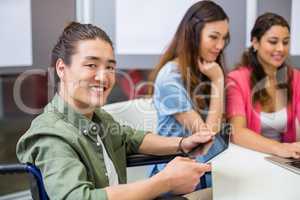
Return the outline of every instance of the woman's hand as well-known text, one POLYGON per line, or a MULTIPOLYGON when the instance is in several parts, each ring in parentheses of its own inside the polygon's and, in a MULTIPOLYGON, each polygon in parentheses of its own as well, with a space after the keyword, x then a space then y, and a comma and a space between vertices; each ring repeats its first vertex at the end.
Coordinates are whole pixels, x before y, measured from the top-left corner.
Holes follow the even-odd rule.
POLYGON ((212 81, 218 81, 219 79, 223 80, 224 79, 224 75, 222 70, 219 64, 215 62, 211 62, 203 61, 198 60, 198 66, 200 71, 205 75, 212 81))
POLYGON ((279 143, 274 146, 274 154, 278 156, 288 158, 292 158, 299 159, 300 157, 300 142, 296 142, 292 143, 279 143))

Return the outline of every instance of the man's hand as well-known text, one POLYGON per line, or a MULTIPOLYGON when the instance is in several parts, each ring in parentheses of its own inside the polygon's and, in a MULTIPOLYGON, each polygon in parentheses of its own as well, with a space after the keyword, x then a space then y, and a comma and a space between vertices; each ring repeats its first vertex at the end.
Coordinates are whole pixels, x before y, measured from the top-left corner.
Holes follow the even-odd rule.
POLYGON ((161 178, 165 178, 167 181, 169 191, 175 194, 184 194, 189 193, 194 191, 197 185, 200 181, 200 177, 206 172, 211 170, 211 166, 207 164, 204 164, 198 163, 194 160, 188 158, 178 157, 177 157, 170 162, 166 165, 166 166, 161 172, 157 174, 157 176, 161 176, 161 178))
POLYGON ((181 143, 181 147, 184 152, 189 152, 193 149, 200 144, 208 143, 213 140, 215 133, 211 131, 208 129, 204 129, 199 132, 195 133, 192 135, 188 137, 183 139, 181 143))

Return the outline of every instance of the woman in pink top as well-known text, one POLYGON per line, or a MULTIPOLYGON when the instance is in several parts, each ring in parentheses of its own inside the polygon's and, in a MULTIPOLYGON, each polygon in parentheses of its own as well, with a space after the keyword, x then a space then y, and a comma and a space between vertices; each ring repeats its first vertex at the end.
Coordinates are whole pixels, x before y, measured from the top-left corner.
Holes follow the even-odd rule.
POLYGON ((227 117, 233 126, 233 132, 232 141, 237 144, 255 150, 283 157, 289 157, 300 158, 300 148, 299 135, 296 130, 300 114, 300 72, 286 63, 289 54, 290 36, 290 29, 289 25, 285 19, 277 14, 270 13, 266 13, 258 17, 251 32, 251 39, 252 45, 243 55, 242 60, 237 69, 228 74, 226 82, 227 91, 226 98, 227 105, 226 106, 227 117))

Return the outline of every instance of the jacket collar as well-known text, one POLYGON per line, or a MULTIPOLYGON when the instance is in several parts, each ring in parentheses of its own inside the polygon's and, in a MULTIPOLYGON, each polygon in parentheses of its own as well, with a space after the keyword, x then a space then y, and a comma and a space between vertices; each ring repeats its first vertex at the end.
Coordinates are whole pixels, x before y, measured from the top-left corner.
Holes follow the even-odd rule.
MULTIPOLYGON (((94 116, 93 118, 95 122, 94 122, 86 117, 82 114, 77 111, 70 105, 58 94, 56 94, 50 103, 45 109, 45 112, 49 111, 53 111, 59 114, 62 119, 69 123, 70 123, 80 131, 83 135, 87 135, 92 134, 90 135, 96 136, 100 131, 99 123, 101 122, 100 120, 100 116, 94 116)), ((94 115, 96 115, 95 112, 94 115)))

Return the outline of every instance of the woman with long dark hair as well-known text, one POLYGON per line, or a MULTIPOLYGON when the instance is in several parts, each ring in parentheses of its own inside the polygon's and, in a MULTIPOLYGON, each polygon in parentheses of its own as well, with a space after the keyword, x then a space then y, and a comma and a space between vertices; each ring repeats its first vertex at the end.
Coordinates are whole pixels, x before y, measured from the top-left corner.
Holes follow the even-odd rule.
POLYGON ((290 28, 288 23, 282 16, 272 13, 266 13, 258 17, 251 32, 251 39, 252 45, 244 54, 238 68, 228 74, 227 81, 227 97, 226 101, 227 105, 227 116, 233 127, 233 142, 251 149, 284 157, 289 157, 300 158, 300 142, 295 142, 300 140, 299 132, 296 131, 300 113, 299 107, 300 101, 300 72, 286 63, 289 54, 290 36, 290 28))
MULTIPOLYGON (((151 75, 151 81, 155 81, 151 92, 158 115, 158 125, 157 132, 162 135, 169 136, 187 136, 200 131, 203 135, 208 134, 213 135, 219 131, 222 119, 223 109, 224 69, 223 71, 223 51, 229 39, 229 21, 228 17, 222 8, 212 1, 199 1, 189 8, 179 25, 175 34, 169 46, 163 54, 158 64, 151 75)), ((151 173, 154 174, 163 169, 164 165, 154 165, 151 173)))

